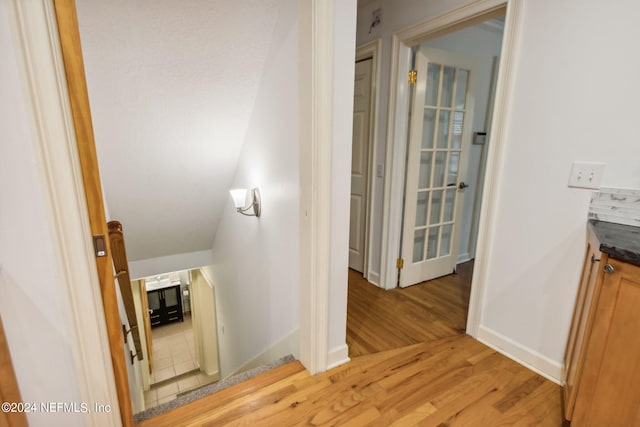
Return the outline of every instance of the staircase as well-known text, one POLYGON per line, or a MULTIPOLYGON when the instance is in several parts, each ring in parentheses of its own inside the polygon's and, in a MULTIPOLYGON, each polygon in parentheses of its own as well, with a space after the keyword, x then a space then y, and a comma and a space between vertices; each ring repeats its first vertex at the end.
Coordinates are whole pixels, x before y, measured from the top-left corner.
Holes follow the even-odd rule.
POLYGON ((271 371, 285 365, 295 361, 294 356, 288 355, 268 364, 251 369, 231 376, 222 380, 194 388, 188 391, 178 394, 176 399, 170 401, 159 405, 154 406, 134 415, 134 422, 137 424, 141 422, 158 416, 193 402, 199 401, 215 393, 219 396, 221 391, 251 380, 255 377, 267 374, 271 371))

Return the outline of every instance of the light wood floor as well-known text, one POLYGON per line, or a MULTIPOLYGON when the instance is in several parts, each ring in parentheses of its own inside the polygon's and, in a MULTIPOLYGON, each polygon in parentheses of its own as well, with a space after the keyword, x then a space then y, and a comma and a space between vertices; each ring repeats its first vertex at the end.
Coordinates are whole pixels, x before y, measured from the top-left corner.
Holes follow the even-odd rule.
POLYGON ((349 270, 349 284, 347 318, 347 341, 350 357, 386 350, 423 342, 427 342, 464 333, 466 324, 473 266, 473 261, 458 265, 455 274, 406 288, 398 288, 387 291, 369 283, 357 271, 349 270))
POLYGON ((463 333, 468 299, 468 286, 461 282, 472 269, 468 265, 456 275, 440 281, 440 285, 432 283, 395 291, 382 291, 366 283, 358 283, 358 274, 350 272, 348 320, 348 340, 354 355, 351 362, 316 376, 309 375, 299 362, 294 362, 143 423, 142 426, 255 426, 329 425, 344 426, 562 426, 560 388, 556 385, 489 348, 463 333), (368 326, 379 327, 370 331, 368 326))

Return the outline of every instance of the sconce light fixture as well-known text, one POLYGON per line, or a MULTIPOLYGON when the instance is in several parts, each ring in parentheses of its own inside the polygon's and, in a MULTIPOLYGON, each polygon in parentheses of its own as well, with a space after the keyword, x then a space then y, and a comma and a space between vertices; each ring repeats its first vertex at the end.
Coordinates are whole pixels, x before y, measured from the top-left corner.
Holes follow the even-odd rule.
POLYGON ((260 194, 258 188, 251 189, 233 189, 229 191, 231 195, 237 212, 247 216, 254 216, 259 217, 261 213, 261 203, 260 194), (247 200, 250 196, 250 203, 247 205, 247 200), (252 208, 253 213, 246 213, 252 208))

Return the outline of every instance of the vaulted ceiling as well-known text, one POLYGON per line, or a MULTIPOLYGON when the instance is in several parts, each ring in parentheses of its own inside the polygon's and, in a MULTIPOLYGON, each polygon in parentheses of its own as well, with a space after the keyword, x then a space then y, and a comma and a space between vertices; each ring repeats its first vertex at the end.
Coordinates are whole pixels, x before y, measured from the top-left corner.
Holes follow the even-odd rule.
POLYGON ((240 153, 282 0, 77 0, 78 16, 94 130, 105 197, 109 218, 123 222, 129 260, 137 260, 210 249, 240 153))

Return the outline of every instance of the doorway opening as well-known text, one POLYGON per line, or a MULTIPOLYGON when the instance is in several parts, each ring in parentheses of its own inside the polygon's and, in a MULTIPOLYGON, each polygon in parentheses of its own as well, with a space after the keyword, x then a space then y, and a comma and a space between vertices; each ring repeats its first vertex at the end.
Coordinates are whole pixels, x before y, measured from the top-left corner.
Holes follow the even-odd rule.
MULTIPOLYGON (((160 274, 141 278, 132 282, 136 313, 142 320, 141 338, 144 343, 143 349, 145 357, 140 365, 140 382, 137 386, 137 392, 142 394, 143 398, 136 406, 136 393, 132 393, 134 412, 141 412, 174 400, 201 387, 214 383, 220 379, 217 335, 215 293, 213 288, 199 269, 194 269, 160 274)), ((128 381, 135 381, 136 375, 128 381)))
MULTIPOLYGON (((405 129, 405 141, 402 158, 403 182, 399 185, 389 184, 389 188, 401 189, 401 197, 395 196, 396 207, 402 207, 395 217, 398 246, 383 238, 382 252, 398 250, 393 258, 398 270, 391 269, 391 259, 387 259, 387 273, 382 265, 382 287, 393 291, 391 296, 362 286, 364 277, 352 269, 349 275, 348 341, 351 356, 410 344, 466 332, 482 202, 499 62, 503 42, 505 7, 456 26, 455 31, 433 30, 413 35, 404 52, 396 52, 398 77, 406 71, 410 79, 415 75, 415 83, 405 86, 406 94, 402 95, 399 88, 391 88, 391 96, 396 98, 395 123, 406 121, 395 126, 390 121, 388 135, 398 134, 398 129, 405 129), (403 303, 412 320, 401 321, 406 312, 384 318, 384 306, 373 309, 380 299, 397 309, 403 303), (369 312, 379 311, 381 318, 367 326, 358 313, 358 304, 367 299, 369 312), (365 340, 361 339, 369 327, 376 331, 365 340), (400 108, 402 102, 406 103, 406 109, 400 108), (408 289, 392 289, 398 286, 408 289)), ((387 166, 399 161, 394 154, 394 160, 387 159, 387 166)), ((387 154, 399 151, 395 148, 387 149, 387 154)))

